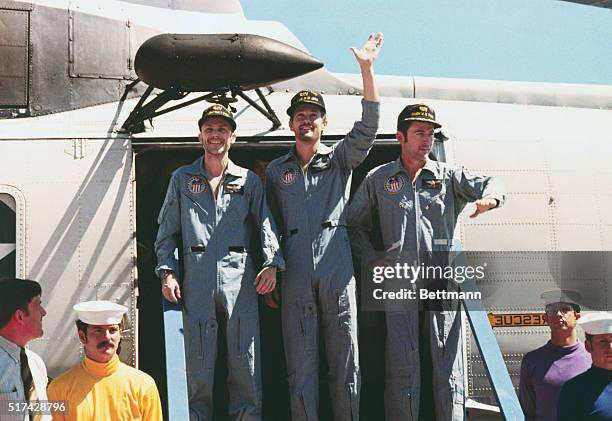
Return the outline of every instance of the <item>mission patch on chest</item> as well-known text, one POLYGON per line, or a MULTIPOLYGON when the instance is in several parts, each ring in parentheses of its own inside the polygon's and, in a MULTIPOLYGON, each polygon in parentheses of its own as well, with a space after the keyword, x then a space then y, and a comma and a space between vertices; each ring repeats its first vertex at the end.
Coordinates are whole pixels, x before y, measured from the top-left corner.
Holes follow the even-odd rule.
POLYGON ((405 181, 404 177, 400 174, 396 174, 387 178, 384 184, 384 188, 387 193, 392 194, 396 194, 402 191, 405 185, 405 181))
POLYGON ((298 170, 295 168, 286 168, 281 175, 280 180, 284 185, 291 185, 296 181, 298 174, 298 170))
POLYGON ((197 176, 193 176, 188 180, 187 185, 188 191, 192 193, 193 194, 199 194, 207 190, 206 184, 207 184, 203 177, 197 176))

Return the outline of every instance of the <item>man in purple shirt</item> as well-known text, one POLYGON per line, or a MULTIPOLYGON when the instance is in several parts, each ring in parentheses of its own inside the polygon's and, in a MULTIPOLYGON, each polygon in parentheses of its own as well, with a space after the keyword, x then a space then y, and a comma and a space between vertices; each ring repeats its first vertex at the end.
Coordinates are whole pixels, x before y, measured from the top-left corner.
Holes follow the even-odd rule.
POLYGON ((521 365, 519 395, 520 404, 527 420, 557 420, 557 404, 561 388, 566 381, 586 371, 591 365, 591 356, 586 350, 582 342, 577 340, 576 322, 580 317, 580 308, 577 302, 581 297, 577 292, 568 290, 545 291, 541 296, 545 303, 545 313, 544 318, 551 331, 551 339, 543 346, 525 355, 521 365))

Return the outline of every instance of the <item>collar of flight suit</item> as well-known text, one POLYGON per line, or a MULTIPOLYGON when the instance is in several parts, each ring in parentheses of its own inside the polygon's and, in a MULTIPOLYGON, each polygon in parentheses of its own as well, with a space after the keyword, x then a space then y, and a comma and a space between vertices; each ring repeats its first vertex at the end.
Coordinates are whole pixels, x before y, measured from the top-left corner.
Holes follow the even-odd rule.
MULTIPOLYGON (((422 168, 421 175, 423 170, 425 170, 433 174, 436 179, 441 179, 442 169, 441 163, 435 161, 428 158, 425 164, 422 168)), ((409 172, 403 165, 401 161, 401 157, 398 157, 394 162, 393 166, 391 168, 390 175, 394 175, 398 173, 403 171, 405 173, 409 176, 409 172)))
MULTIPOLYGON (((310 162, 314 162, 317 157, 323 155, 329 155, 333 151, 333 147, 330 147, 322 143, 320 143, 316 153, 315 154, 310 162)), ((298 158, 297 151, 295 145, 293 145, 288 153, 283 157, 282 162, 284 163, 291 160, 300 161, 299 156, 298 158)))
MULTIPOLYGON (((204 156, 202 156, 188 166, 186 170, 189 174, 195 175, 199 175, 203 176, 208 179, 206 172, 204 168, 204 156)), ((225 173, 231 175, 235 177, 246 177, 246 169, 242 168, 237 165, 230 159, 228 159, 228 164, 225 173)))

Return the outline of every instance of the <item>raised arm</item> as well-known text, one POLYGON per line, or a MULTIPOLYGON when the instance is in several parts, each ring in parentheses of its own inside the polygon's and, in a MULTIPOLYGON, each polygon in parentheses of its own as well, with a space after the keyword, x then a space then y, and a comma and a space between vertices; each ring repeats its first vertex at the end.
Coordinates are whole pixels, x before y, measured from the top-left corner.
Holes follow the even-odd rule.
POLYGON ((361 49, 357 49, 354 47, 350 47, 360 67, 363 84, 363 96, 366 101, 379 102, 379 94, 374 79, 373 64, 379 53, 383 42, 383 34, 380 32, 376 34, 371 34, 366 42, 361 49))
POLYGON ((355 122, 353 128, 341 141, 336 144, 334 154, 340 165, 345 171, 350 172, 365 160, 374 142, 379 122, 379 95, 374 80, 373 64, 379 53, 383 40, 382 33, 370 36, 362 48, 358 50, 353 47, 351 48, 359 64, 363 82, 362 116, 360 121, 355 122))

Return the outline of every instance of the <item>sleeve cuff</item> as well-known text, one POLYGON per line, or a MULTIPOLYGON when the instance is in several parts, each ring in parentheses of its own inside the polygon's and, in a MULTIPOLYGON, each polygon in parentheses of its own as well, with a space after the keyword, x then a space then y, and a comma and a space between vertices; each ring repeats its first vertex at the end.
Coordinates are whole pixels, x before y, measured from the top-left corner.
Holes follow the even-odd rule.
POLYGON ((378 127, 379 117, 380 103, 366 100, 362 98, 362 116, 361 121, 365 126, 370 127, 378 127))
POLYGON ((281 272, 286 270, 285 263, 283 259, 277 256, 276 256, 272 259, 267 261, 262 265, 265 267, 274 266, 276 267, 278 272, 281 272))
POLYGON ((172 266, 167 264, 162 264, 158 266, 157 266, 155 270, 155 272, 157 276, 160 280, 163 279, 163 272, 166 271, 171 271, 175 273, 179 273, 178 272, 175 267, 172 266))

